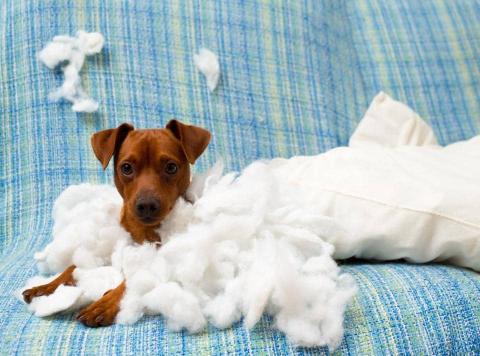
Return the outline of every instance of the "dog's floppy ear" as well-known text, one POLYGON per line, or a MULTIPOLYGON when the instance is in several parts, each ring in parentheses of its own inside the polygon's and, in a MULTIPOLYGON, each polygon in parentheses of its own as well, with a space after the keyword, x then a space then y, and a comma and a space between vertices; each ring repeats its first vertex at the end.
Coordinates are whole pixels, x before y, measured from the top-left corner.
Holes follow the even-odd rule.
POLYGON ((112 157, 118 150, 130 131, 134 130, 134 127, 130 124, 124 123, 114 129, 111 129, 100 131, 92 135, 91 140, 91 144, 96 157, 101 163, 104 170, 107 166, 112 157))
POLYGON ((172 120, 167 123, 166 128, 171 131, 176 138, 181 142, 183 149, 189 163, 193 164, 196 160, 204 151, 210 142, 211 136, 210 132, 202 128, 196 126, 184 124, 176 120, 172 120))

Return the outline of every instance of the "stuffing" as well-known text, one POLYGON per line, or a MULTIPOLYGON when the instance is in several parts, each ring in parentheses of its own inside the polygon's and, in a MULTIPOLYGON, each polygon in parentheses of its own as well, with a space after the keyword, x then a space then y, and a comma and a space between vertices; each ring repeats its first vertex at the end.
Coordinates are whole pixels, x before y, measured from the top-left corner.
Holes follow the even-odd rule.
POLYGON ((201 48, 198 54, 194 54, 194 61, 195 65, 200 72, 205 76, 207 83, 207 87, 212 93, 216 88, 218 84, 220 76, 220 68, 218 60, 217 55, 211 51, 205 48, 201 48))
POLYGON ((193 333, 203 329, 209 321, 217 327, 226 328, 243 317, 247 326, 253 327, 265 311, 273 316, 277 327, 286 333, 296 344, 310 346, 327 344, 332 348, 338 345, 343 334, 342 317, 346 304, 355 293, 356 287, 350 276, 343 274, 332 258, 333 247, 321 238, 326 233, 324 220, 306 207, 291 206, 288 196, 280 193, 268 164, 257 161, 240 174, 221 174, 222 167, 219 163, 203 176, 195 176, 187 196, 196 198, 192 204, 180 198, 169 216, 160 228, 163 244, 161 248, 154 244, 136 245, 119 223, 121 199, 114 187, 85 184, 70 187, 60 195, 54 206, 54 219, 53 240, 42 252, 35 255, 41 270, 50 273, 61 271, 72 263, 77 265, 74 276, 77 282, 75 287, 62 288, 50 296, 35 298, 30 307, 32 311, 42 316, 65 309, 69 311, 84 305, 126 279, 127 287, 117 319, 119 323, 133 323, 146 314, 161 314, 166 318, 168 326, 173 330, 186 329, 193 333), (55 308, 45 310, 45 305, 58 304, 55 308), (303 332, 296 330, 300 325, 303 332))
POLYGON ((88 33, 84 31, 78 31, 75 37, 65 36, 67 35, 55 36, 38 54, 39 60, 51 69, 60 66, 64 74, 64 81, 61 87, 50 93, 49 98, 52 100, 57 101, 63 98, 71 102, 73 111, 78 112, 95 112, 98 108, 98 103, 92 99, 88 97, 81 84, 79 73, 84 63, 86 56, 90 56, 98 53, 102 50, 104 43, 104 38, 102 34, 96 32, 88 33))

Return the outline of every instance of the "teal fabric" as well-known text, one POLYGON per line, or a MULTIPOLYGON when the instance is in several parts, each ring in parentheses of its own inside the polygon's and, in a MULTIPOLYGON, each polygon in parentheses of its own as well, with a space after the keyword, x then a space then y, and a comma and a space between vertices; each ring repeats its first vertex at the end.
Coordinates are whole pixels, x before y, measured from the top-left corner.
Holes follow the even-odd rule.
MULTIPOLYGON (((111 171, 103 172, 88 146, 91 133, 127 121, 138 127, 160 127, 172 117, 208 128, 215 137, 196 169, 203 170, 221 156, 229 169, 239 170, 254 159, 317 153, 345 144, 375 94, 381 89, 409 105, 431 124, 443 144, 475 136, 479 131, 480 103, 480 3, 473 1, 320 0, 283 2, 257 1, 223 1, 5 0, 0 3, 0 112, 1 122, 0 293, 0 352, 7 354, 122 354, 191 354, 314 354, 328 350, 295 348, 274 327, 267 317, 250 332, 240 324, 224 331, 211 328, 198 335, 168 332, 160 317, 150 317, 133 326, 114 326, 98 330, 84 328, 69 315, 43 319, 33 317, 11 294, 36 272, 32 253, 44 247, 50 238, 52 202, 67 185, 83 182, 111 182, 111 171), (100 102, 100 110, 93 114, 75 114, 65 102, 51 103, 47 94, 62 83, 62 75, 41 65, 35 55, 56 34, 73 34, 80 29, 103 32, 108 42, 101 54, 88 59, 81 77, 88 93, 100 102), (201 47, 207 47, 219 55, 222 77, 217 91, 209 94, 203 77, 194 68, 192 55, 201 47)), ((479 354, 480 348, 480 278, 476 272, 438 265, 416 266, 400 263, 348 263, 342 267, 356 278, 360 291, 346 312, 344 340, 337 353, 368 354, 479 354)))

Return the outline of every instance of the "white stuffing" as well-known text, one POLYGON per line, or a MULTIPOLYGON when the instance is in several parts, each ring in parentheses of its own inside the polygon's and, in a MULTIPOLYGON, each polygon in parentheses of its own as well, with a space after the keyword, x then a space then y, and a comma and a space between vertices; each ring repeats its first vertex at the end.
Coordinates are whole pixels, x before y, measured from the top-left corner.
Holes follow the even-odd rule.
POLYGON ((194 57, 193 57, 195 65, 200 72, 205 76, 207 82, 207 86, 212 93, 215 90, 218 84, 220 76, 220 67, 217 55, 211 51, 205 48, 201 48, 198 54, 194 54, 194 57))
POLYGON ((432 131, 412 110, 382 93, 375 98, 359 128, 352 137, 349 147, 337 148, 321 155, 252 163, 239 175, 234 173, 222 174, 222 166, 218 164, 205 174, 194 176, 186 196, 190 203, 181 197, 159 230, 163 243, 161 249, 152 244, 136 245, 119 223, 122 200, 113 187, 84 184, 67 188, 55 202, 53 240, 42 252, 35 255, 41 271, 49 273, 60 272, 73 263, 81 268, 75 274, 80 295, 60 289, 51 296, 35 299, 28 308, 39 315, 72 309, 97 297, 125 278, 128 285, 116 320, 120 323, 134 323, 145 314, 162 314, 172 330, 186 329, 191 332, 202 330, 208 321, 220 328, 228 327, 242 318, 248 327, 253 327, 264 313, 272 314, 276 326, 295 344, 305 346, 328 345, 331 350, 340 344, 343 333, 343 312, 357 289, 352 277, 341 272, 333 258, 365 257, 385 260, 403 258, 416 262, 444 260, 480 271, 480 164, 480 137, 443 148, 437 145, 432 131), (50 310, 44 306, 50 300, 59 304, 50 310), (377 135, 390 138, 386 141, 377 135))
POLYGON ((43 250, 34 255, 41 273, 48 274, 62 271, 72 264, 80 268, 93 268, 107 265, 111 265, 111 254, 116 245, 122 246, 130 241, 130 236, 119 224, 119 218, 122 204, 122 200, 114 187, 105 185, 97 185, 84 184, 69 187, 61 194, 55 203, 53 211, 53 218, 55 222, 53 229, 53 235, 54 241, 43 250))
POLYGON ((89 97, 82 87, 79 73, 85 61, 85 57, 99 53, 102 49, 104 44, 104 39, 103 35, 97 32, 88 33, 84 31, 78 31, 75 37, 65 36, 67 35, 55 36, 38 54, 39 60, 45 64, 48 68, 53 69, 61 64, 64 75, 64 81, 61 87, 50 93, 49 98, 52 100, 57 101, 63 98, 71 102, 73 111, 78 112, 95 112, 98 108, 98 103, 89 97))
POLYGON ((44 303, 60 303, 51 313, 64 309, 71 310, 97 298, 126 277, 127 288, 117 319, 118 323, 134 323, 145 314, 162 314, 172 330, 186 329, 193 333, 203 329, 208 321, 221 328, 228 327, 244 316, 247 327, 254 327, 264 312, 272 313, 279 329, 285 332, 296 344, 310 346, 327 344, 333 348, 339 344, 343 330, 343 313, 347 302, 355 293, 355 284, 350 277, 342 273, 331 257, 333 247, 322 240, 325 230, 324 218, 314 214, 306 207, 297 207, 290 204, 288 195, 281 194, 267 163, 257 162, 248 167, 240 177, 234 174, 221 175, 222 166, 218 164, 204 175, 194 177, 188 196, 197 198, 193 204, 180 199, 160 230, 164 245, 160 248, 153 244, 135 245, 118 223, 122 199, 113 187, 84 184, 67 188, 57 200, 54 207, 53 241, 42 252, 35 255, 42 271, 51 273, 63 270, 72 263, 80 267, 73 273, 77 284, 74 288, 82 290, 82 295, 67 295, 63 288, 48 297, 35 298, 30 307, 32 311, 41 310, 44 317, 44 303), (300 325, 303 332, 297 332, 300 325))
POLYGON ((77 302, 82 294, 82 290, 79 288, 71 286, 62 285, 57 288, 54 294, 33 298, 32 302, 28 305, 28 309, 33 312, 37 317, 45 317, 59 312, 63 312, 71 310, 77 306, 77 302))

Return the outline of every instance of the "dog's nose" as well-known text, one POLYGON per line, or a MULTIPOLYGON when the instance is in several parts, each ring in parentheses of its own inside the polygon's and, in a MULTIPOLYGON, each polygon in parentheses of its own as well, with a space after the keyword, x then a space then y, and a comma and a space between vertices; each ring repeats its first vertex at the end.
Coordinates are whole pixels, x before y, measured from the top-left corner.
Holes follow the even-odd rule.
POLYGON ((157 216, 160 210, 160 202, 158 199, 149 197, 150 198, 138 198, 136 201, 135 207, 137 216, 142 219, 151 218, 153 218, 157 216))

